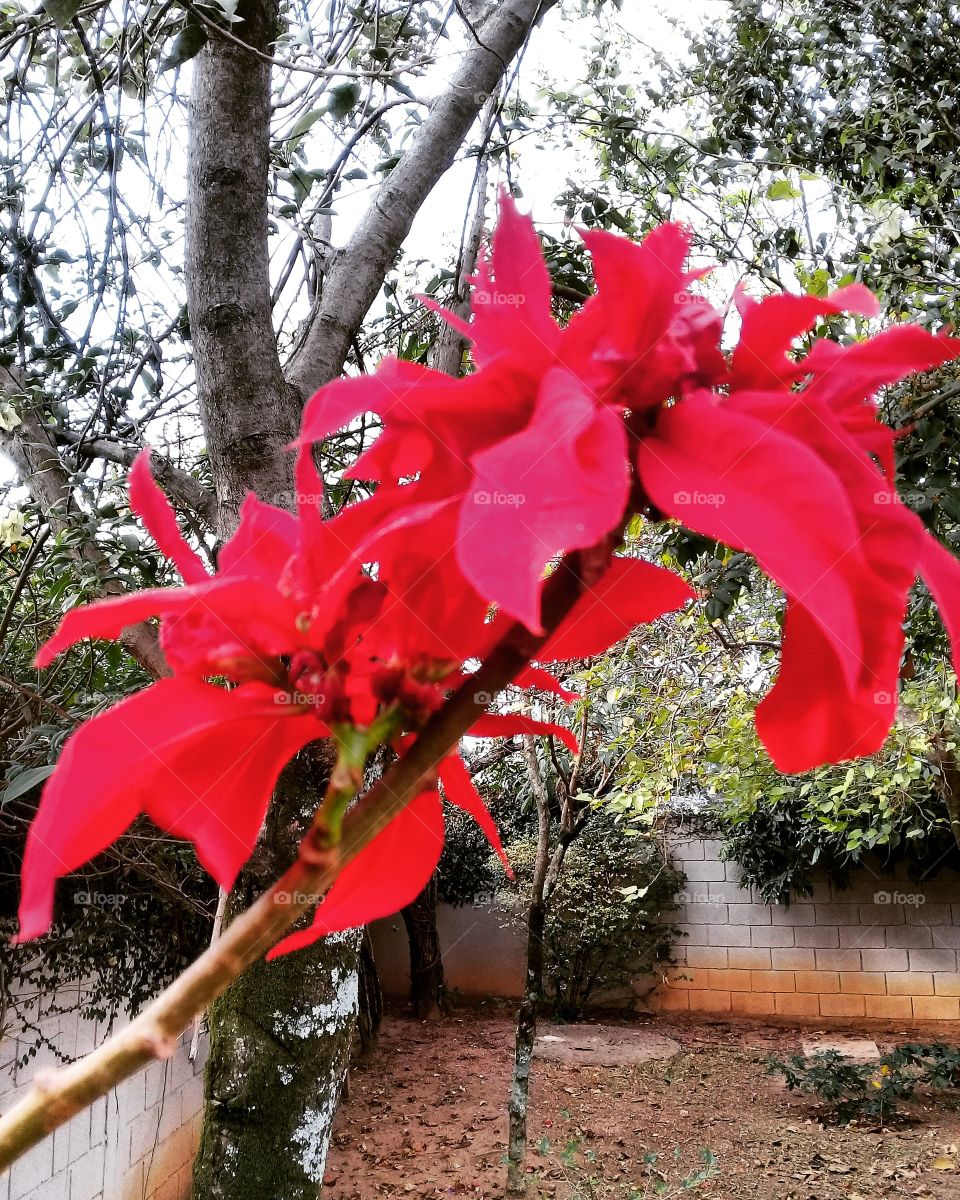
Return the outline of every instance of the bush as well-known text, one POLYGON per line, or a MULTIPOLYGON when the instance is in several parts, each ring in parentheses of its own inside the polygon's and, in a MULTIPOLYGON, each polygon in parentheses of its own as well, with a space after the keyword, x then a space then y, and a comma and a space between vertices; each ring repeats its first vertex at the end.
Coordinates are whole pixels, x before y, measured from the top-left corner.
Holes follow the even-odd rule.
POLYGON ((960 1084, 960 1048, 941 1043, 924 1044, 906 1043, 873 1062, 855 1063, 834 1050, 823 1051, 809 1058, 794 1055, 787 1063, 772 1057, 768 1062, 768 1073, 783 1073, 789 1089, 815 1095, 825 1102, 830 1117, 843 1122, 863 1118, 881 1123, 900 1114, 900 1105, 913 1099, 918 1088, 924 1086, 940 1090, 956 1089, 960 1084))
MULTIPOLYGON (((580 1019, 590 1001, 628 985, 635 977, 652 972, 658 963, 668 960, 677 930, 661 922, 662 915, 671 910, 684 881, 656 841, 626 836, 623 826, 598 813, 567 852, 560 877, 548 903, 545 934, 545 980, 556 1014, 566 1019, 580 1019)), ((528 838, 511 846, 508 851, 518 882, 512 893, 527 894, 532 876, 536 842, 528 838)))

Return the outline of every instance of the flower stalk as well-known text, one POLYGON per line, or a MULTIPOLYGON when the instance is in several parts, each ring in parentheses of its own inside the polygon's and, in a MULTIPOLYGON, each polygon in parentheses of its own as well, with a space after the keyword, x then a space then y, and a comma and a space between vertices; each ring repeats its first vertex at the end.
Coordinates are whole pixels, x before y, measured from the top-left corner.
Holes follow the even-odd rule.
MULTIPOLYGON (((87 1056, 63 1068, 39 1073, 28 1095, 0 1119, 0 1170, 5 1169, 25 1152, 122 1081, 151 1062, 173 1056, 180 1034, 252 963, 272 947, 335 881, 342 870, 417 796, 432 773, 496 695, 528 664, 548 635, 571 610, 581 592, 599 578, 609 564, 613 537, 594 549, 569 555, 548 580, 543 593, 543 636, 534 636, 520 624, 513 625, 474 675, 470 676, 427 721, 414 744, 395 762, 381 780, 344 814, 342 810, 352 797, 361 742, 341 737, 339 762, 321 812, 332 794, 335 798, 325 820, 315 824, 301 846, 299 858, 271 888, 229 925, 220 938, 128 1025, 87 1056)), ((369 748, 369 735, 361 743, 369 748)))

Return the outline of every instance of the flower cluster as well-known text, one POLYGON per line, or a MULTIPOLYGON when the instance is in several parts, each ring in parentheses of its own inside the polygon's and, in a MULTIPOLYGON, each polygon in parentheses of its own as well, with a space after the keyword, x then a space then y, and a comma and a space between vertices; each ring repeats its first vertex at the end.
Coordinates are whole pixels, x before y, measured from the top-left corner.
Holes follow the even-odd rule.
MULTIPOLYGON (((544 579, 556 557, 615 543, 629 518, 668 519, 751 554, 788 597, 779 677, 757 711, 758 731, 777 765, 789 772, 878 750, 893 720, 907 596, 918 574, 927 579, 955 643, 960 642, 960 568, 893 490, 893 433, 879 421, 873 399, 882 386, 960 355, 960 342, 906 326, 845 346, 821 340, 799 359, 791 348, 824 314, 876 312, 872 295, 856 284, 826 297, 777 295, 756 304, 739 293, 740 337, 731 355, 720 352, 721 314, 691 290, 686 232, 666 224, 637 245, 605 233, 584 233, 594 264, 596 293, 564 328, 552 318, 550 282, 532 224, 504 197, 491 251, 474 280, 473 320, 460 328, 472 342, 476 371, 461 380, 388 358, 374 376, 340 380, 317 392, 305 410, 297 456, 297 512, 286 512, 250 496, 212 577, 185 539, 143 456, 130 471, 130 503, 184 579, 184 587, 137 593, 71 611, 38 658, 41 666, 82 637, 116 638, 127 624, 159 615, 170 675, 89 722, 74 734, 44 792, 25 858, 21 937, 34 937, 50 925, 55 881, 110 844, 140 812, 195 845, 202 863, 227 888, 252 850, 278 773, 309 742, 332 735, 343 746, 359 730, 364 751, 389 738, 401 750, 515 622, 543 640, 536 657, 544 664, 602 653, 638 624, 682 607, 694 595, 684 580, 636 557, 614 557, 557 627, 543 628, 544 579), (349 473, 376 485, 372 495, 324 521, 313 446, 369 411, 379 416, 383 431, 349 473)), ((423 888, 439 857, 444 828, 436 780, 346 867, 318 909, 313 926, 280 943, 285 950, 394 911, 423 888)), ((472 813, 499 851, 496 829, 459 756, 450 752, 437 771, 446 799, 472 813)), ((476 736, 565 731, 518 714, 481 716, 470 732, 476 736)), ((530 664, 515 682, 567 694, 544 667, 530 664)))

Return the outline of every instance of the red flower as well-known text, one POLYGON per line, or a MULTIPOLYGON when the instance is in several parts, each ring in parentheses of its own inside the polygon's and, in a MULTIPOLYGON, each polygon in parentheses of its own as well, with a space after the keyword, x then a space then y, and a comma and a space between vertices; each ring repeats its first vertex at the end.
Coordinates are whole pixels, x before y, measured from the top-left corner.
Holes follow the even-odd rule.
POLYGON ((698 391, 662 411, 638 447, 638 470, 643 489, 657 508, 698 532, 749 552, 788 595, 780 676, 757 712, 757 729, 777 766, 788 772, 873 753, 882 746, 894 717, 908 593, 918 574, 927 578, 957 649, 960 645, 960 566, 900 501, 892 487, 894 434, 880 422, 870 400, 880 387, 958 356, 960 343, 907 326, 846 347, 821 341, 799 362, 786 357, 794 337, 808 330, 819 315, 848 309, 869 314, 877 309, 873 297, 861 287, 850 287, 827 298, 776 296, 755 304, 740 296, 743 329, 731 363, 729 394, 698 391))
MULTIPOLYGON (((398 594, 363 573, 347 526, 311 521, 307 496, 298 518, 248 496, 237 531, 221 551, 218 574, 212 578, 180 533, 172 509, 151 478, 147 453, 130 470, 130 501, 165 554, 177 565, 188 586, 135 593, 70 611, 37 657, 40 667, 83 637, 115 638, 129 623, 160 615, 162 642, 173 674, 88 721, 69 738, 31 827, 24 861, 20 940, 38 936, 51 924, 55 881, 109 846, 142 811, 163 828, 194 843, 200 861, 222 887, 229 888, 253 848, 276 780, 286 762, 312 740, 329 736, 331 723, 368 723, 385 704, 401 704, 415 722, 443 700, 442 681, 458 674, 462 659, 451 645, 436 659, 436 637, 454 637, 447 626, 432 627, 429 603, 417 624, 412 619, 423 560, 412 554, 398 594), (236 684, 230 691, 207 680, 222 676, 236 684), (400 631, 412 627, 425 635, 421 641, 400 631)), ((412 839, 404 871, 368 873, 344 910, 353 924, 362 924, 414 883, 422 842, 412 839)), ((470 809, 497 845, 495 831, 481 800, 462 787, 449 798, 470 809)), ((504 732, 525 730, 524 721, 504 719, 504 732)), ((481 608, 475 636, 488 637, 481 608)), ((325 909, 329 925, 337 909, 325 909)))
POLYGON ((692 276, 682 270, 689 238, 678 226, 663 226, 638 247, 607 234, 584 235, 593 253, 598 292, 565 330, 551 316, 549 279, 531 223, 519 215, 511 199, 504 197, 493 243, 492 270, 483 263, 473 297, 473 321, 468 327, 447 316, 472 338, 480 371, 462 381, 410 364, 387 360, 375 376, 339 381, 316 393, 305 412, 300 441, 305 447, 328 436, 367 410, 381 415, 384 432, 347 474, 379 483, 377 494, 364 503, 369 530, 400 507, 422 511, 421 540, 439 553, 452 553, 463 577, 482 598, 539 633, 543 569, 559 553, 592 546, 618 527, 628 508, 632 472, 623 410, 657 404, 693 384, 713 379, 724 364, 716 345, 720 316, 687 293, 692 276), (455 525, 428 506, 445 500, 456 513, 455 525))
MULTIPOLYGON (((365 516, 372 526, 399 507, 420 511, 424 541, 450 555, 478 596, 538 631, 543 568, 557 553, 593 545, 620 525, 626 512, 652 509, 753 555, 789 597, 779 681, 758 710, 759 731, 778 766, 793 771, 879 749, 893 718, 906 595, 918 572, 928 579, 957 645, 959 567, 897 500, 892 488, 893 436, 868 402, 880 387, 957 356, 960 343, 905 326, 845 348, 822 340, 799 362, 790 356, 791 346, 821 315, 849 311, 874 315, 877 301, 857 284, 829 297, 775 296, 758 305, 738 296, 743 326, 729 369, 719 348, 720 315, 687 290, 695 276, 684 272, 688 235, 672 224, 653 231, 639 247, 606 233, 585 233, 598 290, 564 330, 551 319, 549 280, 532 225, 504 198, 490 262, 480 266, 469 326, 450 318, 472 340, 479 371, 459 383, 411 365, 388 362, 373 379, 343 381, 315 395, 304 416, 303 441, 319 440, 369 409, 383 418, 383 433, 352 473, 380 483, 365 516), (457 509, 456 533, 451 539, 449 513, 440 518, 426 504, 445 502, 457 509)), ((646 618, 676 607, 661 574, 648 567, 643 581, 646 618)), ((629 588, 611 593, 611 625, 625 634, 632 623, 629 588)))

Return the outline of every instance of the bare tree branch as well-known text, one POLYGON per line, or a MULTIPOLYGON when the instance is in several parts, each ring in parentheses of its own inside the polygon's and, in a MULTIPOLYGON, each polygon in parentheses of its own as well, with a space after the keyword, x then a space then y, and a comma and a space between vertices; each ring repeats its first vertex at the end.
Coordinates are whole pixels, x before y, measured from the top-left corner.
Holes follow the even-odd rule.
POLYGON ((555 0, 504 0, 479 29, 480 42, 468 51, 446 91, 437 99, 411 147, 387 177, 368 212, 344 248, 335 255, 326 276, 323 293, 309 331, 287 367, 287 377, 303 398, 340 374, 353 337, 370 308, 426 197, 451 164, 477 117, 527 37, 536 19, 555 4, 555 0))
MULTIPOLYGON (((151 458, 151 464, 154 476, 165 488, 174 502, 179 506, 196 514, 211 528, 216 528, 217 512, 216 498, 196 479, 188 473, 177 468, 166 458, 154 451, 151 458)), ((97 458, 129 468, 142 448, 106 438, 83 439, 79 433, 52 426, 50 431, 58 444, 65 446, 78 446, 78 454, 92 458, 97 458)))
MULTIPOLYGON (((50 429, 43 424, 36 413, 28 409, 20 413, 22 424, 12 431, 0 431, 0 448, 9 457, 55 535, 70 528, 69 506, 71 497, 70 479, 57 451, 50 429)), ((142 622, 125 628, 119 640, 144 668, 157 678, 170 674, 160 644, 156 628, 148 623, 142 622)), ((97 575, 104 580, 102 588, 104 595, 119 594, 125 589, 115 580, 107 579, 108 570, 104 553, 93 539, 87 539, 75 552, 78 559, 92 566, 97 575)), ((17 394, 23 390, 20 380, 9 368, 0 366, 0 393, 17 394)))

